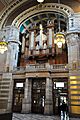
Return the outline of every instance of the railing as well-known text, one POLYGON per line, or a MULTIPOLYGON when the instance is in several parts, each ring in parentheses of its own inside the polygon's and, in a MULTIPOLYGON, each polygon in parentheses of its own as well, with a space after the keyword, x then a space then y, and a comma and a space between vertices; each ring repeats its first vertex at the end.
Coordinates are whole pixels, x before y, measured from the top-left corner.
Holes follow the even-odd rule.
POLYGON ((68 70, 67 65, 68 64, 55 64, 50 66, 51 68, 51 70, 60 71, 64 71, 68 70))
POLYGON ((43 71, 48 69, 46 69, 46 65, 45 64, 31 64, 27 66, 26 67, 26 72, 29 71, 42 71, 43 69, 43 71))
POLYGON ((26 66, 26 68, 46 68, 45 64, 28 64, 30 65, 26 66))
POLYGON ((54 71, 52 72, 57 71, 68 71, 67 65, 65 64, 56 64, 52 65, 46 64, 30 64, 25 67, 20 67, 14 68, 14 70, 12 71, 19 72, 28 72, 33 71, 31 72, 38 71, 54 71))
POLYGON ((25 67, 19 66, 21 67, 14 67, 13 72, 25 72, 26 67, 25 67))

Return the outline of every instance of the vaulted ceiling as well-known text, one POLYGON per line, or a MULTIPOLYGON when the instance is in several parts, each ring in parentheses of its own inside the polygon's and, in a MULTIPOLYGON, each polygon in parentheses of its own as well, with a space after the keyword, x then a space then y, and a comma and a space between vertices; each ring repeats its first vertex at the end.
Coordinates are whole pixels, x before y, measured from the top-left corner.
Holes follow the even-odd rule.
MULTIPOLYGON (((61 3, 65 3, 72 7, 73 10, 74 8, 75 12, 80 12, 80 0, 60 0, 61 3)), ((4 9, 5 9, 11 4, 15 2, 18 2, 16 3, 21 2, 24 1, 22 2, 32 1, 30 0, 0 0, 0 12, 4 9)), ((58 0, 45 0, 45 2, 58 2, 58 0)), ((38 0, 31 0, 33 1, 37 1, 38 0)), ((32 4, 32 3, 31 2, 31 4, 32 4)))
MULTIPOLYGON (((5 22, 6 19, 6 25, 10 25, 15 18, 24 11, 29 8, 40 3, 37 2, 37 0, 0 0, 0 21, 1 23, 3 19, 5 22), (4 16, 6 16, 5 19, 6 17, 5 21, 4 19, 4 16)), ((60 0, 60 3, 68 6, 72 9, 73 9, 73 10, 75 13, 80 12, 80 0, 60 0)), ((44 0, 44 1, 43 5, 45 3, 58 3, 58 0, 44 0)), ((37 18, 31 18, 30 22, 31 21, 33 20, 37 18)), ((45 15, 49 17, 49 12, 48 14, 45 15)), ((41 15, 40 17, 39 15, 37 19, 39 19, 39 16, 41 19, 41 15)))

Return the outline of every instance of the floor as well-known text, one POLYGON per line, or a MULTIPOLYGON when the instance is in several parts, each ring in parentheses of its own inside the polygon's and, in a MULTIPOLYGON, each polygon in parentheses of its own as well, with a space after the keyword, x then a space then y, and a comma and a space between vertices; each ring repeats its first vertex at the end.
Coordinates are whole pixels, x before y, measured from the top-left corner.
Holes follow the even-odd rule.
POLYGON ((60 118, 59 116, 52 116, 54 115, 50 116, 45 115, 33 114, 21 114, 13 113, 13 119, 11 120, 80 120, 80 118, 70 118, 65 115, 65 116, 64 118, 61 114, 60 118))

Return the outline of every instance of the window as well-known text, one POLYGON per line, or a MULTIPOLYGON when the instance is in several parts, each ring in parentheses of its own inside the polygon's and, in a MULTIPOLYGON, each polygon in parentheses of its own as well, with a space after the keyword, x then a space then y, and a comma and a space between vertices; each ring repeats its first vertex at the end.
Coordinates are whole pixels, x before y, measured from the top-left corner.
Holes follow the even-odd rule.
POLYGON ((23 83, 16 83, 16 87, 23 87, 23 83))

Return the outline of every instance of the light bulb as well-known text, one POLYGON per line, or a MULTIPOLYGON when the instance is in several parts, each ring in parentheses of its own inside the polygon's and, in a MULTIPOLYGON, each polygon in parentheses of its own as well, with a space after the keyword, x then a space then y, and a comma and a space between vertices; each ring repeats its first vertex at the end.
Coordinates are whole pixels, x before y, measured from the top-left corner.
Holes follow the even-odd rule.
POLYGON ((4 52, 4 50, 0 50, 0 53, 3 54, 4 52))
POLYGON ((58 49, 59 48, 63 47, 62 46, 62 42, 57 42, 58 49))

